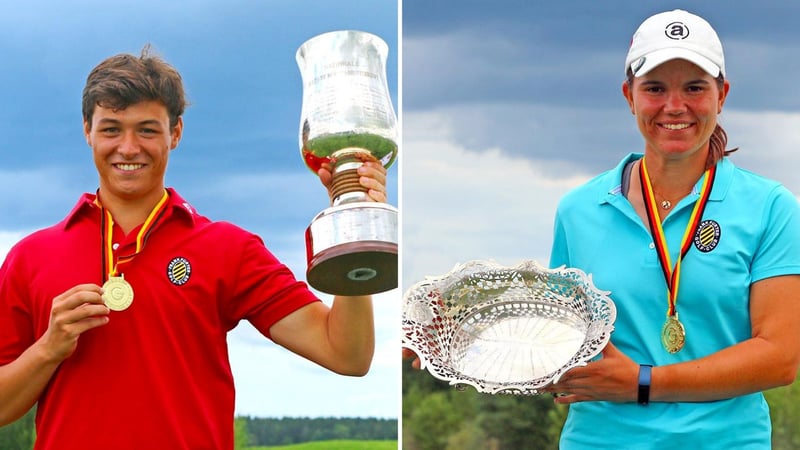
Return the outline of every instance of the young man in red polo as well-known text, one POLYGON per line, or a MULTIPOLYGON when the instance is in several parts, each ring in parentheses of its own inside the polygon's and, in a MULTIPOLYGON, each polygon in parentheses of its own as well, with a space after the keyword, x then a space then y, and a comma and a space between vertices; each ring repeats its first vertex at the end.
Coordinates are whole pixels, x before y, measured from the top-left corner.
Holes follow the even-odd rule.
MULTIPOLYGON (((367 372, 375 349, 371 297, 336 298, 329 308, 268 251, 259 237, 229 223, 211 222, 164 182, 169 153, 178 146, 183 132, 184 90, 179 72, 146 49, 140 57, 123 54, 106 59, 90 73, 83 94, 84 133, 99 175, 99 190, 83 195, 64 221, 26 237, 9 252, 0 274, 0 426, 16 420, 38 402, 36 449, 233 449, 234 385, 227 353, 226 335, 242 318, 251 322, 262 334, 288 349, 337 373, 359 376, 367 372)), ((378 163, 361 167, 361 181, 373 201, 385 201, 385 169, 378 163)), ((323 184, 329 184, 329 174, 322 172, 323 184)))

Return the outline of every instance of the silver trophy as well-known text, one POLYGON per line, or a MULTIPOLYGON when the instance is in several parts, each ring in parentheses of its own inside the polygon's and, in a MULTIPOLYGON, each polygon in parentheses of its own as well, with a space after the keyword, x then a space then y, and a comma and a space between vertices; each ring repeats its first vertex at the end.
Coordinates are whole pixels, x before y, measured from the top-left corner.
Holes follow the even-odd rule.
POLYGON ((389 47, 381 38, 366 32, 347 30, 325 33, 309 39, 297 50, 296 58, 303 80, 303 96, 299 137, 302 158, 315 174, 323 164, 328 164, 333 175, 331 205, 313 219, 306 232, 307 260, 307 280, 312 287, 326 293, 338 295, 366 295, 386 291, 397 287, 398 221, 397 209, 387 204, 368 201, 366 190, 360 186, 356 169, 367 161, 378 161, 385 167, 389 167, 397 157, 397 122, 386 81, 386 62, 389 47))
POLYGON ((570 369, 585 364, 602 351, 609 340, 616 317, 616 308, 608 293, 595 288, 590 277, 580 270, 572 268, 547 269, 532 261, 526 261, 514 267, 506 267, 491 261, 471 261, 458 265, 446 275, 431 277, 412 286, 404 296, 403 315, 403 346, 414 351, 421 361, 421 367, 436 377, 457 386, 473 386, 478 392, 532 395, 541 393, 541 389, 555 382, 570 369))

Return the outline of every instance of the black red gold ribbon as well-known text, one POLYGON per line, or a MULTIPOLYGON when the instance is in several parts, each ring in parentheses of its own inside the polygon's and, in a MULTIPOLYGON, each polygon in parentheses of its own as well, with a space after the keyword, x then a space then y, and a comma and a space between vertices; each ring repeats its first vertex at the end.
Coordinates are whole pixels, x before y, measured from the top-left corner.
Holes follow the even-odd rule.
POLYGON ((668 246, 658 212, 657 205, 648 173, 646 167, 645 158, 642 157, 639 172, 647 217, 662 270, 667 285, 668 303, 667 317, 676 317, 676 307, 681 268, 681 261, 688 251, 692 241, 692 236, 696 233, 711 192, 715 176, 716 166, 713 166, 705 171, 699 198, 694 207, 681 242, 681 249, 674 267, 672 266, 668 246))
POLYGON ((101 229, 102 249, 103 281, 107 281, 107 278, 117 276, 119 265, 129 262, 137 255, 141 252, 150 233, 161 217, 166 209, 167 201, 169 197, 168 192, 165 190, 160 200, 151 211, 141 227, 137 235, 135 251, 127 255, 121 255, 116 258, 113 257, 114 253, 113 244, 113 232, 114 222, 111 213, 100 205, 101 209, 101 229))

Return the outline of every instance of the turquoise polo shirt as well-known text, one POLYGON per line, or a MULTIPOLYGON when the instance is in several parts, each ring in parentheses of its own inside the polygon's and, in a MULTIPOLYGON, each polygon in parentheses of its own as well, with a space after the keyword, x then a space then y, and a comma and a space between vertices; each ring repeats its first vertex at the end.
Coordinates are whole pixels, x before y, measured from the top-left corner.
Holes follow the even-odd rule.
MULTIPOLYGON (((718 163, 716 179, 698 230, 682 263, 677 310, 686 331, 686 346, 676 354, 669 354, 661 345, 661 331, 667 312, 667 288, 651 234, 621 190, 622 171, 628 162, 641 158, 642 154, 630 154, 614 169, 598 176, 564 196, 557 209, 550 267, 566 266, 579 268, 590 274, 599 289, 608 290, 617 307, 617 318, 611 340, 623 352, 639 364, 665 365, 700 358, 750 338, 749 288, 752 283, 768 277, 800 273, 800 206, 796 197, 780 184, 737 167, 726 157, 718 163)), ((634 403, 588 402, 571 405, 567 421, 562 431, 561 449, 672 449, 703 448, 770 449, 771 428, 768 407, 761 392, 725 400, 697 403, 652 403, 644 407, 634 403)), ((677 259, 681 241, 702 184, 701 178, 690 194, 679 202, 662 223, 673 265, 677 259)))

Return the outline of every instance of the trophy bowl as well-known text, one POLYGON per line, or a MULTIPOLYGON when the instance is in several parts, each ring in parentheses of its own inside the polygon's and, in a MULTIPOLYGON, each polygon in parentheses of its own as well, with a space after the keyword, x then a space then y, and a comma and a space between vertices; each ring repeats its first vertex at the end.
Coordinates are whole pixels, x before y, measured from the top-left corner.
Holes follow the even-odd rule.
POLYGON ((525 261, 514 267, 503 266, 493 261, 471 261, 457 266, 447 274, 429 278, 414 285, 405 293, 402 316, 403 336, 402 345, 416 353, 421 362, 421 367, 436 377, 458 387, 471 385, 479 392, 494 394, 536 395, 541 393, 541 389, 555 382, 570 369, 583 365, 599 354, 609 341, 616 315, 616 308, 607 291, 597 290, 588 274, 574 268, 547 269, 534 261, 525 261))

